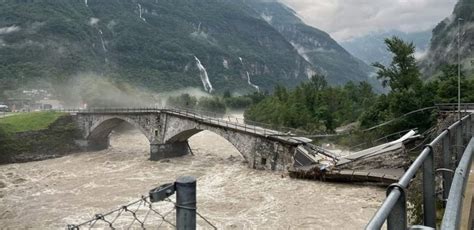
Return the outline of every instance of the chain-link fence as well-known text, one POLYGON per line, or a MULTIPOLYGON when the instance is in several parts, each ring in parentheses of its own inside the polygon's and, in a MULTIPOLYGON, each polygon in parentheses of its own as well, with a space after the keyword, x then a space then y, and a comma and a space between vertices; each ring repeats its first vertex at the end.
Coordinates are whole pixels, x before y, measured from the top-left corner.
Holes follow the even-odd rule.
POLYGON ((196 180, 192 177, 180 177, 173 183, 165 184, 151 190, 147 196, 143 196, 139 199, 110 211, 102 214, 96 214, 90 219, 80 223, 67 225, 67 230, 92 229, 181 229, 196 229, 196 216, 199 216, 207 226, 208 229, 218 229, 211 222, 197 211, 196 198, 196 180))
POLYGON ((176 227, 174 213, 176 212, 176 208, 173 202, 169 198, 157 203, 152 203, 149 196, 142 196, 140 199, 103 214, 96 214, 90 219, 78 224, 68 224, 67 229, 72 230, 96 228, 105 229, 105 228, 116 229, 133 229, 142 228, 140 229, 157 228, 167 226, 175 228, 176 227))

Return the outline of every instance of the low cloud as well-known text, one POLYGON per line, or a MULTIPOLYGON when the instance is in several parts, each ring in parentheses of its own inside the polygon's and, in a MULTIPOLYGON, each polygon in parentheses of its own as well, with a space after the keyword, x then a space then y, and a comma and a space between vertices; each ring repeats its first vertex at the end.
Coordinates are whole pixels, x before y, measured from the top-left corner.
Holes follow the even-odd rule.
POLYGON ((374 32, 394 30, 399 30, 405 32, 412 32, 425 30, 433 28, 436 24, 451 14, 457 0, 330 0, 279 0, 292 8, 309 24, 327 32, 334 38, 339 41, 345 41, 374 32))
POLYGON ((127 108, 150 107, 164 107, 169 97, 175 97, 185 93, 189 94, 198 98, 211 96, 209 94, 197 88, 185 88, 180 90, 165 92, 155 92, 104 76, 94 73, 84 73, 69 77, 67 81, 61 84, 54 84, 57 97, 65 103, 66 108, 77 108, 87 104, 88 108, 97 107, 114 107, 127 108))

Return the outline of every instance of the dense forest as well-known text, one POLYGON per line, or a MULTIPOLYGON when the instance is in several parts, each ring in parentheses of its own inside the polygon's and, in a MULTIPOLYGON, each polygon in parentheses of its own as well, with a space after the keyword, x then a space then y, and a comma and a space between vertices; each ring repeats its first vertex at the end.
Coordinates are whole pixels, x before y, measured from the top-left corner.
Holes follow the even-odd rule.
MULTIPOLYGON (((379 135, 392 133, 408 129, 418 128, 419 131, 423 131, 433 126, 434 116, 433 110, 425 110, 406 116, 402 115, 419 109, 432 107, 437 103, 448 103, 457 102, 457 65, 447 65, 443 67, 442 76, 435 80, 426 82, 421 81, 421 74, 414 57, 415 47, 413 43, 408 43, 396 37, 384 39, 388 49, 394 56, 390 65, 386 66, 379 63, 372 64, 377 70, 377 78, 382 82, 384 86, 391 89, 389 93, 379 95, 374 93, 370 85, 363 83, 349 83, 344 86, 329 86, 323 76, 315 75, 310 83, 304 83, 293 89, 289 90, 280 86, 276 87, 273 93, 260 102, 251 106, 245 113, 245 118, 250 120, 302 129, 312 133, 334 133, 337 127, 354 124, 352 132, 359 132, 387 121, 394 121, 373 131, 372 135, 379 135)), ((474 81, 461 74, 461 80, 462 102, 472 101, 474 97, 474 81)))

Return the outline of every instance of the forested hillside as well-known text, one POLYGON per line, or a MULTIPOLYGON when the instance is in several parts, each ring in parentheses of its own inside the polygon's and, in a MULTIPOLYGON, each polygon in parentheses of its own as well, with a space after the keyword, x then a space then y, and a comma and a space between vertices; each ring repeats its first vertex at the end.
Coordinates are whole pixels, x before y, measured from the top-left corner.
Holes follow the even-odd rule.
MULTIPOLYGON (((56 1, 50 0, 14 0, 0 2, 0 80, 4 88, 10 88, 28 85, 37 87, 50 84, 65 84, 80 73, 90 73, 158 91, 177 89, 185 87, 202 87, 208 82, 212 89, 221 92, 229 90, 233 92, 252 92, 258 89, 271 90, 277 84, 293 87, 306 80, 313 74, 320 71, 328 76, 328 82, 341 84, 350 80, 364 81, 367 73, 363 66, 355 68, 353 62, 345 62, 353 57, 348 54, 326 35, 322 43, 330 43, 337 48, 322 61, 305 60, 288 38, 261 17, 260 13, 248 1, 238 0, 202 0, 198 1, 138 0, 119 0, 113 1, 85 0, 56 1), (338 69, 348 71, 334 71, 338 69)), ((321 32, 307 34, 306 39, 319 40, 321 32)), ((308 30, 313 30, 300 22, 299 26, 308 30)), ((288 9, 287 14, 294 14, 288 9)))

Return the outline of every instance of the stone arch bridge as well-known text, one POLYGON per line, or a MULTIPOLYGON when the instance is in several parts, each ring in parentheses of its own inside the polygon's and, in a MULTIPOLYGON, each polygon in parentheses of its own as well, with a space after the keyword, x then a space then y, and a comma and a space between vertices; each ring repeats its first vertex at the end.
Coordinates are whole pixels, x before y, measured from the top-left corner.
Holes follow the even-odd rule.
MULTIPOLYGON (((204 130, 209 130, 223 137, 237 149, 248 163, 249 167, 257 169, 286 170, 294 163, 294 157, 299 147, 308 143, 312 140, 306 138, 290 136, 280 132, 239 123, 226 121, 222 119, 209 117, 186 111, 170 109, 96 109, 88 111, 76 111, 75 117, 82 134, 83 139, 78 141, 83 147, 89 150, 99 150, 106 149, 109 145, 109 135, 111 131, 123 122, 127 122, 137 128, 146 136, 150 143, 150 160, 158 160, 181 156, 192 153, 187 140, 195 134, 204 130)), ((212 146, 214 140, 209 140, 209 145, 212 146)))

